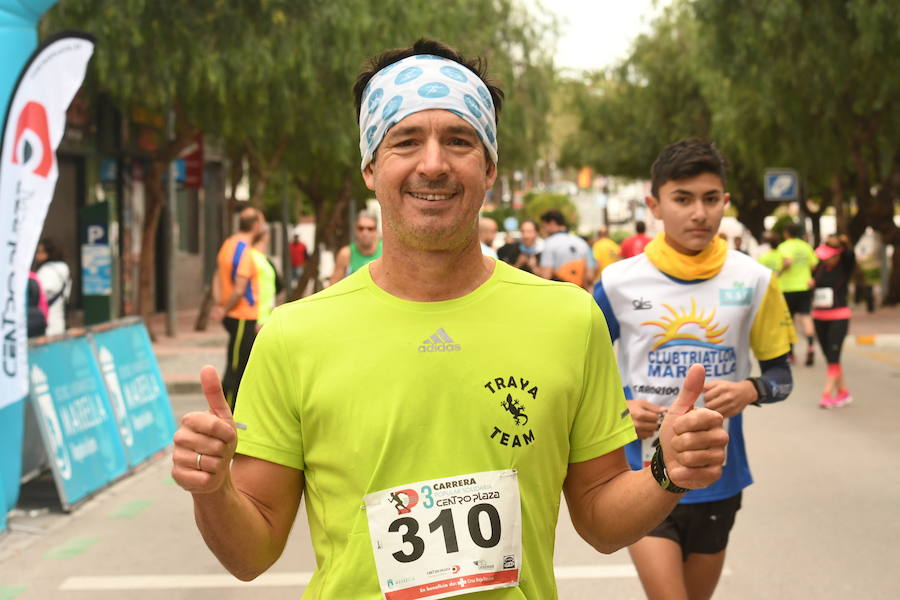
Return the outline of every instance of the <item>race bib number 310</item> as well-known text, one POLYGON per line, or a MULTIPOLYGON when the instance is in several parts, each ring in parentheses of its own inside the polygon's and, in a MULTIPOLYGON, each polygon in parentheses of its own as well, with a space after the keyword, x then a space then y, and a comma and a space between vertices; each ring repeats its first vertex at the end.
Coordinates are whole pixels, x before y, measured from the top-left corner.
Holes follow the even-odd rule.
POLYGON ((406 484, 367 495, 365 501, 370 534, 381 589, 386 600, 438 599, 487 590, 518 585, 521 562, 521 512, 517 473, 514 469, 469 474, 406 484))

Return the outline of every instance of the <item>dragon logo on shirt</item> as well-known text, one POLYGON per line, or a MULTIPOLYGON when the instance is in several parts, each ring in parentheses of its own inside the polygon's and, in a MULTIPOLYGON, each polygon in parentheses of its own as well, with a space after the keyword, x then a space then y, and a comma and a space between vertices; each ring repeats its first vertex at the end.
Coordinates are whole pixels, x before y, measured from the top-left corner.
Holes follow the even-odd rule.
POLYGON ((501 402, 501 406, 512 415, 516 425, 521 426, 527 425, 528 417, 525 411, 525 406, 516 400, 512 398, 511 394, 507 394, 506 400, 501 402))

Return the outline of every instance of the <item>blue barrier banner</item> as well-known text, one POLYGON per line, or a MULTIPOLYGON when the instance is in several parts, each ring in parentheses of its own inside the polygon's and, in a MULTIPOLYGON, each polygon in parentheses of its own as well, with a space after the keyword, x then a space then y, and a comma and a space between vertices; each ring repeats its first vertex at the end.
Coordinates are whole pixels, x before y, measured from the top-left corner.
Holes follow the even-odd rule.
POLYGON ((170 444, 176 428, 174 417, 164 383, 145 327, 142 322, 89 334, 96 349, 98 360, 118 422, 120 433, 125 446, 130 466, 134 467, 170 444))
MULTIPOLYGON (((7 515, 8 509, 6 505, 5 499, 3 494, 0 494, 0 532, 2 532, 6 529, 7 525, 7 515)), ((0 476, 0 490, 3 486, 2 476, 0 476)))
POLYGON ((22 461, 22 450, 23 444, 25 403, 24 399, 0 408, 0 507, 5 506, 7 511, 16 505, 19 495, 22 461))
POLYGON ((63 507, 67 510, 71 505, 125 473, 127 468, 125 452, 103 379, 88 341, 85 337, 77 337, 35 347, 29 352, 31 396, 63 507))
MULTIPOLYGON (((55 4, 57 0, 0 0, 0 86, 0 124, 5 122, 9 101, 23 68, 38 42, 37 23, 45 11, 55 4)), ((24 391, 19 396, 0 400, 0 406, 9 404, 6 410, 0 409, 0 431, 4 434, 0 438, 0 532, 6 527, 6 511, 14 506, 18 499, 21 462, 22 417, 24 413, 24 391), (15 446, 16 439, 19 445, 15 446)))
MULTIPOLYGON (((0 532, 2 532, 6 529, 7 525, 7 514, 8 510, 5 498, 5 494, 0 493, 0 532)), ((0 472, 0 490, 4 489, 3 482, 2 472, 0 472)))

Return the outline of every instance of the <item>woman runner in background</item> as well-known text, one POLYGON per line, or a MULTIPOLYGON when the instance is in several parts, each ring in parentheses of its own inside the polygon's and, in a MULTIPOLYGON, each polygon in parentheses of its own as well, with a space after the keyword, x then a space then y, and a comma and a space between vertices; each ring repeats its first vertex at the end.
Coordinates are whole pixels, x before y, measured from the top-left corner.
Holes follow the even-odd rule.
POLYGON ((819 405, 823 408, 835 408, 844 406, 852 402, 852 396, 846 387, 840 362, 842 345, 848 331, 851 312, 847 302, 848 296, 848 285, 855 266, 855 256, 850 242, 845 234, 829 236, 814 252, 820 261, 814 273, 815 286, 814 290, 812 315, 817 337, 827 361, 827 372, 824 390, 819 405))

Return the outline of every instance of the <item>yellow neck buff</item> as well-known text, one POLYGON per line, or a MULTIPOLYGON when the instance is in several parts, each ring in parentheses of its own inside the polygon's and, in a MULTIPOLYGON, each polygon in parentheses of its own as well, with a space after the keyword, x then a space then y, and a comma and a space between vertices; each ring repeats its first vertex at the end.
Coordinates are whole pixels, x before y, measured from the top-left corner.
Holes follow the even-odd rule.
POLYGON ((689 281, 709 279, 719 273, 727 255, 727 242, 716 235, 713 240, 703 251, 696 255, 686 255, 677 251, 667 244, 664 233, 660 233, 646 246, 644 251, 650 261, 659 269, 669 276, 682 280, 689 281))

